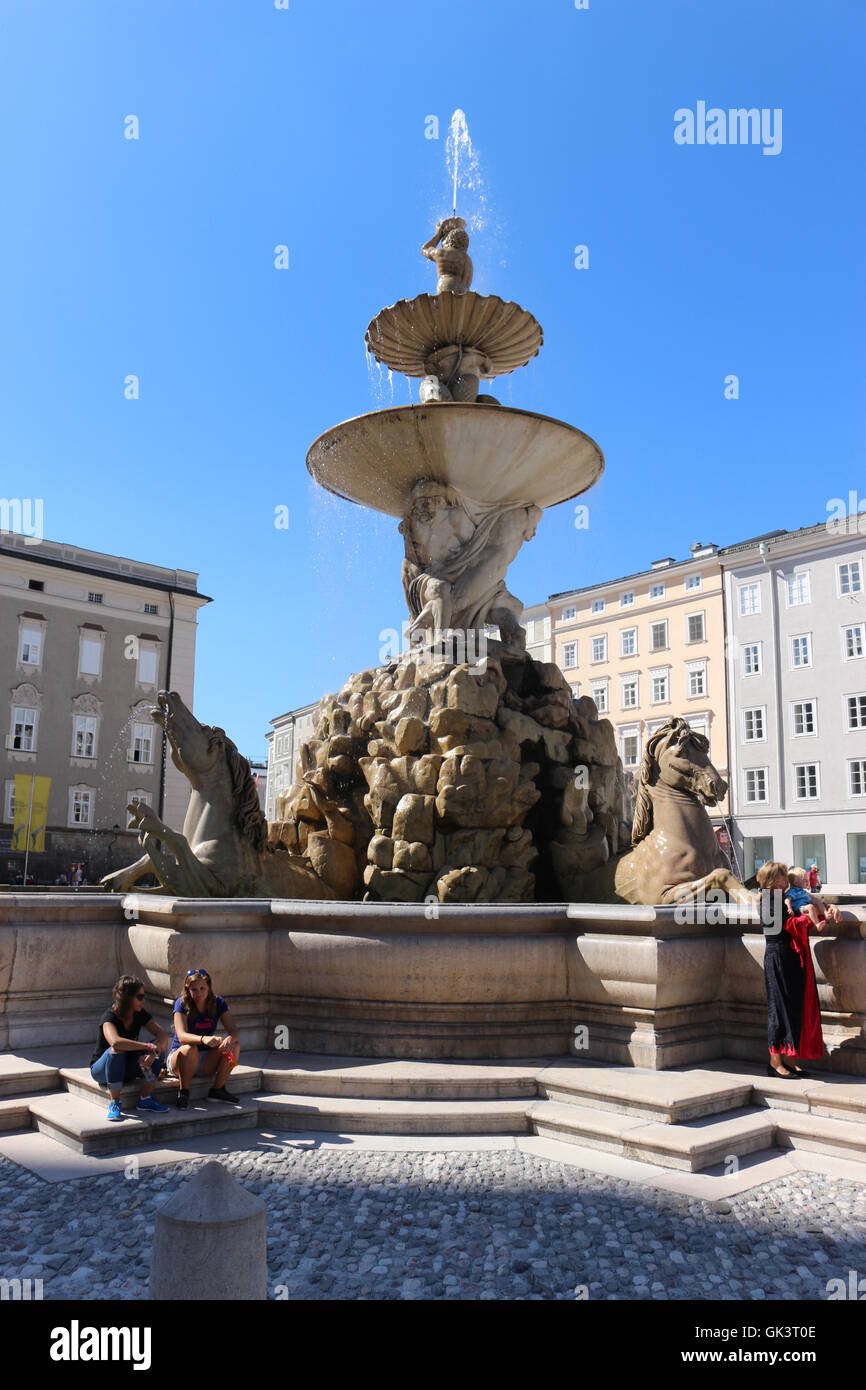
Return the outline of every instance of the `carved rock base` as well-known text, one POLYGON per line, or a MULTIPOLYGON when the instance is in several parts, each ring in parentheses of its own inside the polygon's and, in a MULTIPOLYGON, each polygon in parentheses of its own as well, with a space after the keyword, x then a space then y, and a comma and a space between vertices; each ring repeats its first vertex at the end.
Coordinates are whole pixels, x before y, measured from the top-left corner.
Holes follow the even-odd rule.
POLYGON ((307 784, 312 782, 354 828, 355 888, 344 895, 373 901, 445 903, 561 901, 567 872, 589 871, 630 843, 630 808, 611 724, 599 718, 592 700, 576 700, 557 666, 530 658, 488 657, 476 665, 404 661, 353 675, 337 695, 324 697, 317 712, 314 736, 300 748, 297 783, 280 800, 280 820, 271 827, 271 841, 303 855, 328 829, 311 801, 307 784))

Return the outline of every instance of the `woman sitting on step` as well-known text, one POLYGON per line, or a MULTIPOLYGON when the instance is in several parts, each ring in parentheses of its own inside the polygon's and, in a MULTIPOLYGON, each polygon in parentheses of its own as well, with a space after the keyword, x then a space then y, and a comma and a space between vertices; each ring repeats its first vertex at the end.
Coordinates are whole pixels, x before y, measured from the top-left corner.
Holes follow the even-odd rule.
POLYGON ((145 992, 143 982, 127 974, 119 979, 113 988, 113 1007, 104 1012, 100 1021, 96 1047, 91 1058, 91 1077, 101 1085, 107 1086, 110 1096, 108 1120, 122 1121, 120 1098, 122 1087, 135 1081, 143 1082, 137 1110, 164 1112, 168 1107, 154 1099, 151 1094, 162 1069, 168 1037, 144 1007, 145 992), (139 1032, 144 1026, 153 1036, 154 1042, 139 1042, 139 1032))
POLYGON ((178 1108, 186 1109, 189 1102, 189 1087, 203 1057, 202 1075, 214 1078, 207 1098, 237 1104, 239 1099, 227 1090, 225 1083, 238 1061, 239 1039, 225 999, 214 992, 210 975, 202 967, 187 971, 181 994, 174 1002, 174 1031, 167 1063, 169 1073, 179 1079, 180 1087, 176 1102, 178 1108), (215 1031, 221 1022, 227 1036, 220 1038, 215 1031))

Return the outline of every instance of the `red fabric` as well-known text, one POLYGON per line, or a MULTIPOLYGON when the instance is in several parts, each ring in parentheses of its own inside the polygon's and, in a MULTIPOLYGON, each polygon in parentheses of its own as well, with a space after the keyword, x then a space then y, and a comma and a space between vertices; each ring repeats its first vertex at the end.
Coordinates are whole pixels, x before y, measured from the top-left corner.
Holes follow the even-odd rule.
POLYGON ((800 1040, 796 1056, 806 1060, 816 1060, 823 1057, 824 1049, 819 1002, 809 942, 809 928, 812 920, 807 913, 787 919, 784 930, 790 935, 792 947, 798 955, 805 974, 804 1002, 800 1040))

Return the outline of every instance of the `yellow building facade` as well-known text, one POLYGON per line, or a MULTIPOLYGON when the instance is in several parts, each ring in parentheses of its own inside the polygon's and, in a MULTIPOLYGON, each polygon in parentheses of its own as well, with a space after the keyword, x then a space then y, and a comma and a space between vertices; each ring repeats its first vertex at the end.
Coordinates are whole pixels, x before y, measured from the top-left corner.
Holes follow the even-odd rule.
MULTIPOLYGON (((716 545, 695 543, 687 560, 660 559, 648 570, 590 586, 552 595, 549 599, 554 658, 578 696, 589 695, 614 726, 624 768, 637 770, 648 737, 671 717, 679 714, 709 739, 711 761, 727 779, 728 757, 725 670, 725 626, 721 566, 716 545)), ((711 813, 714 819, 728 813, 728 799, 711 813)))

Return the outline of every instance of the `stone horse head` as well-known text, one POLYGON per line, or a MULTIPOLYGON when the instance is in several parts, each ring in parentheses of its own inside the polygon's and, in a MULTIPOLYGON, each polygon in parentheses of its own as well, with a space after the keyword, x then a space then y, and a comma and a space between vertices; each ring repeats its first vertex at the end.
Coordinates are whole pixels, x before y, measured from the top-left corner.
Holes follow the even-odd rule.
POLYGON ((193 845, 198 837, 196 831, 206 806, 220 805, 230 807, 235 826, 256 853, 262 852, 267 842, 268 830, 248 761, 240 755, 237 748, 221 728, 204 725, 197 720, 177 692, 159 691, 157 706, 151 710, 151 717, 166 733, 173 763, 190 783, 193 791, 183 831, 193 845))
POLYGON ((653 830, 654 816, 652 789, 659 784, 692 797, 703 807, 716 805, 727 794, 728 784, 708 758, 709 742, 706 737, 692 730, 685 718, 673 717, 648 738, 639 774, 631 844, 638 845, 653 830))

